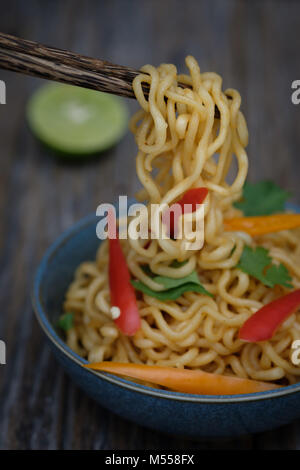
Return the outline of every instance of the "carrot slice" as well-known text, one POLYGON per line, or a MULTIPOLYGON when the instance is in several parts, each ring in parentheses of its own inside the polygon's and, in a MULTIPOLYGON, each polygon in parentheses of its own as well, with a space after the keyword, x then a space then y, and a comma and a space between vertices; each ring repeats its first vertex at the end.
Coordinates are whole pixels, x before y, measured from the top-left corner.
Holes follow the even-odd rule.
POLYGON ((207 395, 225 395, 244 394, 267 391, 279 388, 279 386, 273 384, 246 379, 219 375, 205 372, 185 369, 181 369, 169 367, 153 366, 141 364, 110 362, 91 363, 83 366, 87 368, 138 379, 155 384, 160 385, 175 391, 185 393, 207 395))
POLYGON ((262 235, 266 234, 295 228, 300 227, 300 214, 273 214, 275 215, 264 216, 242 217, 238 217, 224 220, 224 225, 225 231, 243 231, 253 236, 258 235, 262 235))

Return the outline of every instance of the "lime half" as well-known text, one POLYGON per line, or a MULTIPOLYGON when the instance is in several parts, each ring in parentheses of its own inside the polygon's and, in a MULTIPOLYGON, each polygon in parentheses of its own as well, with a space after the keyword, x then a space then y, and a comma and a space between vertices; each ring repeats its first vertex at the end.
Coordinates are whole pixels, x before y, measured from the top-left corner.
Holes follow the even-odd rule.
POLYGON ((120 99, 112 95, 96 91, 68 85, 52 84, 47 84, 34 93, 28 104, 27 113, 29 124, 34 134, 45 144, 60 153, 74 155, 83 155, 92 154, 105 150, 117 143, 127 130, 128 115, 127 108, 120 99))

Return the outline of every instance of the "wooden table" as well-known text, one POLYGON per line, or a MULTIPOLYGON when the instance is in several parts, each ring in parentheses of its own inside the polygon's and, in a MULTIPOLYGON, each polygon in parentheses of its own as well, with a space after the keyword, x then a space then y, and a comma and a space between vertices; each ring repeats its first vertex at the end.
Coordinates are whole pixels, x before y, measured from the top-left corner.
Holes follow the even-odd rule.
MULTIPOLYGON (((7 364, 0 366, 0 447, 7 449, 121 449, 245 448, 290 449, 300 448, 300 422, 274 431, 231 441, 205 442, 187 442, 165 436, 137 426, 117 417, 96 404, 75 387, 55 360, 49 349, 33 315, 30 298, 30 289, 34 272, 45 250, 62 231, 87 214, 92 213, 100 202, 113 200, 120 194, 133 195, 138 185, 135 173, 135 144, 130 134, 114 149, 83 165, 57 162, 53 156, 36 142, 26 125, 25 106, 28 98, 41 81, 0 70, 0 78, 7 84, 7 105, 0 105, 0 140, 1 144, 0 201, 1 268, 0 295, 1 306, 0 337, 7 343, 7 364)), ((187 53, 195 54, 203 70, 216 70, 224 76, 224 87, 231 86, 240 90, 243 98, 243 109, 248 120, 251 139, 249 149, 251 180, 269 178, 293 192, 295 202, 300 200, 299 168, 300 133, 300 107, 291 104, 291 82, 300 78, 299 54, 300 2, 268 0, 263 1, 223 0, 211 1, 183 0, 142 0, 66 1, 10 0, 0 12, 0 30, 42 42, 137 68, 147 62, 157 64, 165 60, 182 66, 187 53)), ((137 103, 129 102, 132 111, 137 103)))

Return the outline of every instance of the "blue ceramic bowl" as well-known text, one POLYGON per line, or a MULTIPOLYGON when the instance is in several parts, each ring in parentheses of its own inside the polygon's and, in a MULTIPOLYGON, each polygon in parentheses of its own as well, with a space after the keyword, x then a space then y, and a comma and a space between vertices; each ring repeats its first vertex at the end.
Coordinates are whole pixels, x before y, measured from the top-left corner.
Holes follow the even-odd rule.
POLYGON ((127 380, 108 374, 85 369, 81 366, 87 362, 76 354, 66 345, 54 326, 58 317, 61 313, 61 308, 66 290, 73 277, 74 271, 82 261, 94 259, 99 242, 96 236, 95 226, 99 219, 94 216, 88 216, 64 233, 47 251, 39 267, 35 278, 33 290, 33 305, 39 323, 45 334, 58 360, 77 385, 103 406, 125 418, 158 431, 190 438, 230 437, 272 429, 300 417, 300 383, 273 391, 246 395, 224 396, 201 396, 160 390, 136 384, 127 380))

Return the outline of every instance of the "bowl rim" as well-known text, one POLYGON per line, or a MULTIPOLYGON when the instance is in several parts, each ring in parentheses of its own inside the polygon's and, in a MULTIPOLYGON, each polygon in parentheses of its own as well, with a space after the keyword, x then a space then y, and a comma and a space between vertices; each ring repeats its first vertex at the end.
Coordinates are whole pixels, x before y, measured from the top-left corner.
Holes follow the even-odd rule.
MULTIPOLYGON (((41 288, 45 274, 46 275, 49 262, 54 258, 57 252, 75 235, 83 229, 97 222, 99 218, 94 214, 90 214, 80 220, 62 233, 49 247, 46 251, 39 264, 34 277, 31 295, 33 308, 37 320, 40 326, 50 341, 58 350, 75 364, 81 367, 89 362, 81 357, 69 348, 56 332, 54 327, 49 320, 42 301, 41 288)), ((180 393, 173 391, 157 389, 143 385, 135 383, 115 375, 84 368, 86 372, 92 374, 100 379, 129 390, 154 397, 184 402, 201 403, 213 403, 217 404, 259 401, 271 398, 277 398, 299 392, 300 390, 300 382, 274 390, 267 391, 248 394, 226 395, 201 395, 180 393)), ((300 207, 293 204, 289 204, 289 208, 300 211, 300 207)))

